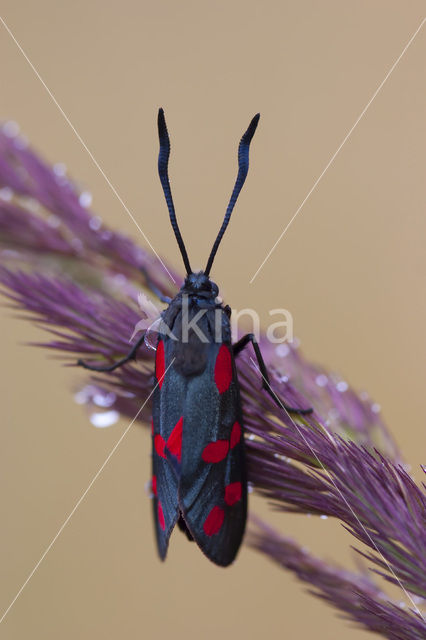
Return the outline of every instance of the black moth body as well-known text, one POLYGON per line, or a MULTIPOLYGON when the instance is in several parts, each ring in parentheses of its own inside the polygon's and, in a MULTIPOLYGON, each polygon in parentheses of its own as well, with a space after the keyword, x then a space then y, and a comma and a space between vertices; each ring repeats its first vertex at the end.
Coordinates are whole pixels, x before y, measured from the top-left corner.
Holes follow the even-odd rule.
POLYGON ((153 399, 153 472, 154 516, 158 548, 161 558, 165 557, 171 532, 177 522, 214 563, 225 566, 232 562, 240 545, 244 532, 247 508, 247 488, 244 457, 244 442, 242 430, 242 416, 238 382, 231 341, 231 333, 228 310, 216 302, 217 288, 203 272, 188 276, 182 289, 164 313, 162 320, 178 340, 160 332, 156 355, 156 383, 153 399), (209 341, 204 343, 192 329, 188 330, 188 341, 182 340, 182 304, 187 305, 189 323, 202 309, 206 311, 196 326, 209 341), (215 341, 218 321, 222 330, 222 342, 215 341))
MULTIPOLYGON (((234 560, 243 539, 247 513, 247 485, 242 412, 235 358, 248 343, 252 343, 262 377, 262 385, 280 407, 287 411, 304 414, 312 409, 294 409, 281 403, 270 388, 268 374, 255 338, 252 334, 246 335, 235 344, 231 341, 230 308, 218 301, 218 288, 209 276, 216 253, 247 175, 249 164, 249 147, 259 120, 259 113, 254 117, 241 139, 238 150, 238 174, 222 225, 213 246, 205 270, 197 273, 192 271, 176 218, 168 174, 170 143, 163 110, 157 115, 160 146, 158 169, 169 212, 171 222, 187 273, 183 286, 174 299, 165 298, 147 281, 148 285, 168 306, 162 314, 156 352, 152 423, 152 479, 153 511, 157 544, 161 560, 166 557, 170 535, 176 524, 216 565, 227 566, 234 560)), ((95 371, 111 371, 133 359, 144 340, 143 335, 124 358, 109 366, 99 367, 79 361, 80 365, 95 371)))

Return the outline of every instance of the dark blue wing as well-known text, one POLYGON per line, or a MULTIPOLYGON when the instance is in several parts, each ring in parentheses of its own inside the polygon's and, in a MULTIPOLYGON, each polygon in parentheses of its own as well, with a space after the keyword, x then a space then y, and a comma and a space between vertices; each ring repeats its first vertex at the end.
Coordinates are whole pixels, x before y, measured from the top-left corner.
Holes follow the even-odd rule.
POLYGON ((152 461, 153 475, 152 479, 153 509, 156 538, 159 554, 163 560, 166 556, 170 535, 179 516, 178 499, 178 488, 180 472, 180 452, 182 439, 183 407, 185 392, 185 382, 170 366, 170 351, 167 347, 167 340, 160 339, 157 346, 156 359, 156 386, 153 397, 153 411, 152 434, 153 441, 152 454, 152 461))
POLYGON ((210 559, 217 564, 225 566, 233 561, 241 543, 245 527, 247 507, 247 492, 241 410, 236 369, 230 343, 214 343, 202 344, 194 340, 186 345, 162 335, 158 343, 156 358, 156 379, 158 386, 154 392, 153 411, 153 502, 156 537, 160 558, 165 558, 171 532, 178 520, 210 559))
POLYGON ((183 428, 181 472, 179 487, 179 507, 190 533, 201 549, 214 563, 225 566, 233 561, 241 543, 245 527, 247 507, 247 491, 241 409, 237 376, 231 345, 213 343, 208 346, 207 366, 202 374, 188 379, 185 397, 183 428))

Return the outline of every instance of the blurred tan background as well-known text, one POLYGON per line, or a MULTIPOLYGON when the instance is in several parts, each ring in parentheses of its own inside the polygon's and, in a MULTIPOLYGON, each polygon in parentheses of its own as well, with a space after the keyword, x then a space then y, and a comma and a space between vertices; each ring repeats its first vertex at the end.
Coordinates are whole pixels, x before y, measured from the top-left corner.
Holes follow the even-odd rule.
MULTIPOLYGON (((235 175, 236 144, 254 112, 261 111, 260 126, 253 143, 251 170, 212 273, 226 299, 234 308, 255 307, 266 323, 269 309, 284 306, 291 311, 306 356, 342 373, 353 386, 366 390, 382 405, 384 415, 419 480, 418 464, 425 461, 425 336, 426 312, 424 291, 426 215, 424 211, 426 27, 422 29, 254 282, 248 282, 423 19, 424 2, 358 1, 172 2, 10 2, 2 2, 2 17, 159 253, 180 270, 181 265, 156 172, 157 144, 155 118, 159 105, 165 108, 174 147, 170 170, 181 227, 193 265, 203 266, 223 215, 235 175)), ((167 563, 161 565, 155 553, 149 501, 144 486, 150 476, 150 439, 143 429, 133 428, 129 433, 15 604, 0 629, 2 639, 170 638, 181 639, 288 638, 351 639, 368 635, 339 620, 331 609, 311 598, 293 578, 244 546, 233 568, 217 569, 178 533, 174 534, 167 563)), ((126 421, 100 431, 92 427, 83 408, 75 404, 70 390, 84 377, 62 368, 42 351, 22 345, 42 334, 3 309, 0 318, 2 435, 1 460, 2 539, 0 609, 7 607, 127 425, 126 421)), ((16 120, 33 145, 51 162, 63 161, 73 176, 94 193, 94 208, 106 222, 145 243, 4 27, 0 25, 1 118, 16 120)), ((251 507, 325 557, 347 561, 349 537, 336 522, 271 514, 266 504, 254 498, 251 507)))

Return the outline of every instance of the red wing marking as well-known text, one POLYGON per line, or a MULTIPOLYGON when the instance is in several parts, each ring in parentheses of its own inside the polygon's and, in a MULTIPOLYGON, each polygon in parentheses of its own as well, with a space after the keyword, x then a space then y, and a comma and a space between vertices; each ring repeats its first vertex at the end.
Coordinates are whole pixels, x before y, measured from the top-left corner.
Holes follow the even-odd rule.
POLYGON ((225 458, 228 452, 229 448, 229 444, 227 440, 220 440, 213 442, 209 443, 204 449, 202 453, 202 458, 204 462, 211 463, 215 463, 219 462, 225 458))
POLYGON ((214 373, 214 377, 216 385, 220 394, 224 393, 229 387, 232 380, 232 366, 231 355, 228 347, 223 344, 220 348, 216 359, 214 373))
POLYGON ((169 451, 177 458, 179 462, 181 461, 182 447, 182 435, 183 421, 183 417, 181 417, 173 429, 167 441, 166 446, 169 451))
POLYGON ((238 443, 240 441, 241 435, 241 427, 239 423, 235 422, 232 428, 230 439, 230 447, 231 449, 235 447, 238 443))
POLYGON ((166 455, 164 451, 165 446, 165 442, 163 438, 160 434, 157 434, 154 438, 154 446, 156 451, 158 455, 166 459, 166 455))
POLYGON ((231 506, 240 500, 242 495, 242 486, 241 482, 235 482, 230 484, 225 487, 225 503, 229 506, 231 506))
POLYGON ((156 376, 160 389, 161 389, 164 380, 165 368, 165 361, 164 344, 161 339, 158 343, 156 353, 156 361, 155 366, 156 376))
POLYGON ((158 518, 159 524, 162 530, 165 530, 165 521, 162 506, 160 501, 158 501, 158 518))
POLYGON ((157 493, 157 479, 155 475, 152 476, 151 485, 152 492, 156 497, 157 493))
POLYGON ((224 519, 225 514, 223 509, 217 506, 214 506, 209 513, 204 523, 203 527, 204 531, 207 536, 211 536, 218 533, 222 526, 224 519))

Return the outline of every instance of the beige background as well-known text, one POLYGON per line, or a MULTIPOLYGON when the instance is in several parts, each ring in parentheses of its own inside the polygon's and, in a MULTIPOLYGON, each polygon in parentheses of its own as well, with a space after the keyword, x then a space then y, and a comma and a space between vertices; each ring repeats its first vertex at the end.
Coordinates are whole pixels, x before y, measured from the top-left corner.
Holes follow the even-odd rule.
MULTIPOLYGON (((418 464, 425 461, 425 256, 424 169, 426 149, 424 71, 426 27, 420 32, 253 284, 249 280, 423 19, 424 3, 379 1, 225 2, 56 2, 2 2, 3 18, 157 250, 180 269, 180 263, 156 172, 157 144, 155 122, 157 106, 165 107, 174 147, 171 172, 181 226, 193 264, 202 267, 222 217, 234 178, 236 143, 254 112, 261 111, 261 123, 253 145, 251 173, 214 267, 214 277, 233 308, 255 307, 266 323, 268 309, 285 305, 294 315, 296 332, 308 357, 343 373, 356 388, 368 390, 383 407, 384 414, 419 480, 418 464)), ((141 428, 132 429, 9 613, 0 630, 2 639, 194 638, 355 638, 363 634, 337 619, 333 611, 305 594, 293 578, 244 547, 235 566, 225 571, 214 567, 178 533, 173 537, 169 558, 163 566, 155 555, 148 498, 143 487, 149 476, 149 437, 141 428)), ((1 610, 7 607, 128 423, 103 430, 91 428, 84 410, 74 403, 70 389, 83 377, 21 343, 40 337, 40 333, 4 310, 1 315, 2 386, 1 498, 2 502, 1 610)), ((94 208, 108 222, 144 244, 138 232, 5 29, 0 25, 1 117, 15 119, 36 148, 51 162, 61 161, 94 195, 94 208)), ((263 502, 252 500, 252 507, 324 557, 346 560, 349 539, 337 522, 271 515, 263 502)))

